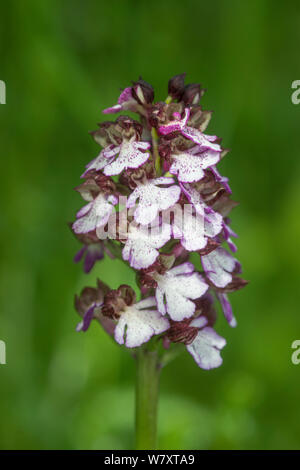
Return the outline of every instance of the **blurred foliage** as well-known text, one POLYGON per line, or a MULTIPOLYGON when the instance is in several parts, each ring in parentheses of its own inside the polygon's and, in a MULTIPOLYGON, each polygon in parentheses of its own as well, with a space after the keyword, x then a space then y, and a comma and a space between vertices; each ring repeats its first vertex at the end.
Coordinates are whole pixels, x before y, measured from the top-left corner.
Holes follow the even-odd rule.
POLYGON ((86 163, 96 156, 98 149, 88 134, 102 118, 101 109, 115 103, 120 89, 141 75, 155 86, 157 99, 165 99, 167 79, 186 70, 188 82, 200 81, 208 90, 203 99, 204 107, 215 111, 209 132, 222 136, 224 145, 232 150, 220 166, 222 173, 229 175, 235 198, 242 204, 232 213, 233 227, 240 234, 238 255, 244 266, 244 277, 251 281, 247 288, 231 296, 238 323, 237 329, 230 329, 221 317, 216 328, 229 341, 223 353, 224 363, 220 369, 208 372, 200 370, 187 353, 163 370, 161 382, 160 423, 160 448, 299 449, 299 403, 300 367, 291 363, 291 342, 300 337, 300 321, 298 301, 300 256, 297 246, 300 234, 299 209, 300 198, 299 157, 299 125, 300 107, 291 103, 291 82, 300 78, 299 50, 300 30, 300 10, 298 0, 160 1, 127 0, 110 2, 86 0, 13 0, 1 3, 0 33, 1 77, 7 84, 7 104, 0 106, 2 180, 0 298, 0 338, 7 342, 7 365, 0 365, 0 447, 10 449, 100 449, 131 448, 133 444, 133 389, 135 366, 131 357, 122 351, 94 324, 86 335, 75 333, 77 316, 73 308, 73 296, 86 284, 94 285, 97 275, 115 288, 122 282, 134 283, 134 277, 117 261, 104 260, 88 277, 71 261, 79 246, 66 226, 83 202, 73 190, 86 163))

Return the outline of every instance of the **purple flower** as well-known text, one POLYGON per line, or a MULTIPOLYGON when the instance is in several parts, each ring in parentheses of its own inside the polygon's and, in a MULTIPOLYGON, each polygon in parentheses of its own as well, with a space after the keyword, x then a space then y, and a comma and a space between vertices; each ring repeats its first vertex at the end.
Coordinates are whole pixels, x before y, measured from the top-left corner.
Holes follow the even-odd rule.
POLYGON ((219 144, 215 142, 217 140, 217 136, 211 136, 204 134, 199 130, 193 127, 187 126, 188 121, 190 116, 190 111, 187 107, 184 112, 184 116, 182 119, 180 113, 174 113, 173 115, 174 119, 168 123, 160 126, 159 129, 159 133, 163 135, 167 135, 176 131, 180 131, 183 136, 192 141, 199 146, 204 150, 213 150, 221 153, 221 148, 219 144))
POLYGON ((231 194, 232 192, 232 191, 228 183, 229 179, 226 177, 224 177, 220 174, 215 166, 211 166, 211 170, 215 176, 217 182, 221 183, 224 187, 227 192, 227 193, 231 194))
POLYGON ((222 247, 218 247, 213 251, 206 255, 201 257, 202 264, 207 277, 216 287, 223 288, 231 282, 233 278, 232 273, 236 272, 240 269, 240 265, 236 259, 222 247))
POLYGON ((76 331, 87 331, 93 319, 97 319, 101 324, 104 329, 112 336, 114 329, 114 323, 109 318, 104 318, 101 312, 101 308, 103 304, 105 294, 108 290, 108 288, 105 284, 98 280, 96 288, 89 287, 85 287, 81 292, 80 296, 75 296, 75 308, 82 318, 82 321, 76 326, 76 331))
POLYGON ((93 267, 96 261, 99 260, 103 259, 104 255, 104 246, 103 242, 99 241, 100 242, 85 245, 78 251, 74 258, 74 262, 76 263, 80 262, 83 257, 84 257, 84 271, 85 273, 89 273, 93 267))
POLYGON ((152 307, 156 307, 155 297, 149 297, 141 301, 130 306, 127 306, 121 314, 115 329, 115 340, 120 344, 124 344, 129 348, 138 347, 149 340, 154 335, 160 334, 166 331, 169 327, 169 321, 164 317, 152 307))
POLYGON ((187 262, 172 268, 162 275, 156 273, 153 277, 157 283, 156 294, 157 307, 160 313, 164 315, 168 313, 172 320, 179 321, 191 317, 194 313, 196 308, 194 302, 192 301, 202 296, 207 291, 208 287, 199 273, 194 272, 194 264, 187 262))
POLYGON ((226 241, 230 249, 234 254, 237 250, 237 247, 233 241, 232 242, 232 237, 237 238, 238 236, 231 228, 229 225, 229 222, 224 221, 223 226, 223 234, 226 241))
POLYGON ((137 348, 150 340, 153 335, 160 335, 151 345, 172 348, 172 343, 183 343, 201 368, 208 369, 220 366, 222 362, 220 353, 226 342, 213 329, 217 316, 214 303, 219 300, 226 320, 232 328, 237 324, 227 295, 245 286, 248 282, 239 277, 241 265, 223 245, 235 253, 237 249, 232 239, 237 236, 230 226, 229 212, 238 204, 231 199, 231 191, 227 178, 221 175, 216 166, 227 153, 218 137, 205 134, 212 112, 203 110, 198 103, 205 90, 197 83, 185 84, 185 73, 169 79, 167 100, 154 103, 153 87, 141 78, 122 91, 116 105, 104 110, 105 114, 129 110, 139 114, 139 121, 122 114, 114 121, 104 121, 91 135, 102 148, 98 156, 88 164, 82 176, 83 182, 76 189, 87 203, 78 213, 71 229, 84 247, 74 256, 76 263, 84 258, 84 271, 89 272, 97 260, 102 259, 104 254, 121 259, 136 271, 136 281, 142 300, 137 303, 135 291, 125 283, 113 290, 101 283, 95 288, 85 288, 76 300, 76 308, 82 319, 76 330, 85 332, 94 318, 117 342, 129 348, 137 348), (191 252, 198 253, 204 273, 197 272, 190 260, 195 259, 191 252))
POLYGON ((132 93, 132 88, 130 87, 126 87, 121 93, 118 99, 118 100, 117 104, 111 107, 104 109, 103 112, 105 114, 117 113, 123 110, 128 110, 135 111, 137 103, 135 99, 133 98, 132 93))
POLYGON ((231 327, 235 327, 237 324, 237 322, 233 314, 232 308, 230 302, 229 302, 227 294, 223 293, 217 293, 217 296, 219 300, 222 307, 223 312, 226 319, 231 327))
POLYGON ((139 201, 134 213, 134 218, 137 223, 145 225, 151 223, 157 216, 159 211, 166 210, 175 204, 179 199, 181 191, 180 187, 174 184, 175 182, 173 178, 162 177, 155 179, 146 181, 138 185, 130 195, 127 202, 127 207, 130 208, 134 207, 138 198, 139 201))
POLYGON ((148 267, 154 263, 159 254, 158 249, 162 247, 171 237, 171 228, 169 225, 164 223, 160 225, 156 222, 151 225, 151 229, 140 225, 138 226, 134 223, 130 224, 126 242, 122 252, 123 259, 129 261, 130 266, 138 270, 148 267))
POLYGON ((159 133, 163 135, 167 135, 174 132, 178 131, 182 131, 184 129, 189 118, 190 112, 188 108, 186 108, 184 113, 184 117, 182 119, 180 113, 174 112, 173 114, 174 120, 173 120, 166 124, 159 127, 159 133))
POLYGON ((77 234, 73 232, 72 228, 72 224, 69 225, 75 237, 84 245, 76 254, 74 258, 74 262, 77 263, 81 261, 84 258, 83 268, 85 273, 89 273, 93 267, 96 261, 103 259, 104 255, 104 250, 111 258, 112 255, 102 241, 98 239, 96 232, 90 232, 86 234, 77 234))

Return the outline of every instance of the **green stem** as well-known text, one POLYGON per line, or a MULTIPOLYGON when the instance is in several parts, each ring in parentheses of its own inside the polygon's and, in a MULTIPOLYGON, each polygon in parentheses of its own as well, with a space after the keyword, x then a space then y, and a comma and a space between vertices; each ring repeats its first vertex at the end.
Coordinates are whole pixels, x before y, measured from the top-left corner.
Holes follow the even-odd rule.
POLYGON ((152 128, 151 133, 152 139, 153 155, 155 164, 155 168, 157 173, 157 176, 161 176, 161 163, 160 156, 158 150, 158 136, 157 132, 155 128, 152 128))
POLYGON ((141 450, 156 450, 157 419, 158 398, 159 384, 159 376, 160 370, 158 358, 158 352, 140 348, 137 352, 137 364, 136 387, 136 449, 141 450))

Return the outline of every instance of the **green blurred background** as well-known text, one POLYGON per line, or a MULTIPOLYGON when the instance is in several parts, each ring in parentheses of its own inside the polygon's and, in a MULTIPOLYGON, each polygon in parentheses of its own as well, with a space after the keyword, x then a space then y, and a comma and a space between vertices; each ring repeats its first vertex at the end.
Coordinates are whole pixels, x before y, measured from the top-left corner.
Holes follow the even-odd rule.
POLYGON ((115 288, 122 282, 134 283, 134 277, 117 261, 106 260, 87 276, 71 261, 79 246, 66 225, 83 202, 73 190, 86 163, 96 156, 98 148, 87 133, 102 119, 101 109, 115 103, 121 87, 125 87, 140 75, 155 86, 157 99, 165 99, 167 79, 185 70, 189 82, 200 81, 208 91, 203 99, 204 108, 216 111, 208 131, 222 136, 224 145, 233 150, 220 165, 221 172, 230 177, 234 198, 242 204, 232 213, 233 227, 240 234, 238 256, 244 267, 244 277, 251 282, 246 289, 231 295, 239 327, 231 330, 221 317, 216 328, 229 341, 223 352, 224 364, 219 370, 201 371, 187 353, 166 368, 162 373, 159 421, 159 446, 168 449, 296 449, 300 447, 299 412, 300 367, 291 363, 291 343, 300 336, 299 293, 300 180, 299 167, 299 127, 300 107, 291 103, 291 82, 299 78, 300 6, 297 0, 162 1, 14 0, 0 3, 0 78, 7 84, 7 104, 0 106, 1 136, 1 201, 0 338, 7 343, 7 365, 0 365, 0 448, 5 449, 130 449, 133 445, 133 392, 135 365, 129 354, 119 349, 94 323, 86 335, 74 332, 78 318, 73 308, 73 296, 85 285, 93 285, 97 275, 115 288))

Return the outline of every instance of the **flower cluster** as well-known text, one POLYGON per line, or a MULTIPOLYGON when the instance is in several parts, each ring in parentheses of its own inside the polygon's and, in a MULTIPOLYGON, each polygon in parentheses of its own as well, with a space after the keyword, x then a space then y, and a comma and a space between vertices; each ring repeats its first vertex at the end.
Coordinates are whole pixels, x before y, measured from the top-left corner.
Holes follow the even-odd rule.
POLYGON ((101 147, 99 155, 87 165, 82 177, 84 181, 76 189, 87 203, 77 214, 72 230, 83 246, 75 258, 76 262, 84 257, 84 269, 87 273, 106 254, 112 258, 119 257, 137 272, 137 283, 141 300, 137 300, 135 291, 127 284, 113 290, 99 280, 96 288, 87 287, 76 297, 75 306, 82 319, 77 327, 77 331, 86 331, 93 319, 97 319, 116 342, 129 348, 136 348, 156 337, 167 350, 174 343, 183 343, 198 365, 205 370, 217 367, 222 363, 220 352, 227 342, 213 330, 216 319, 215 300, 219 301, 229 325, 233 327, 236 323, 227 294, 243 287, 247 282, 239 277, 241 265, 233 255, 237 249, 232 239, 237 236, 230 226, 229 213, 237 203, 232 200, 228 179, 220 175, 215 165, 228 153, 222 148, 220 139, 205 133, 212 113, 201 108, 199 102, 204 90, 197 84, 185 84, 185 73, 169 79, 167 100, 154 103, 154 92, 152 86, 141 79, 122 91, 117 104, 103 111, 108 114, 130 111, 138 114, 138 121, 122 113, 115 121, 104 121, 90 134, 101 147), (199 254, 198 260, 193 264, 190 258, 191 252, 199 254))

